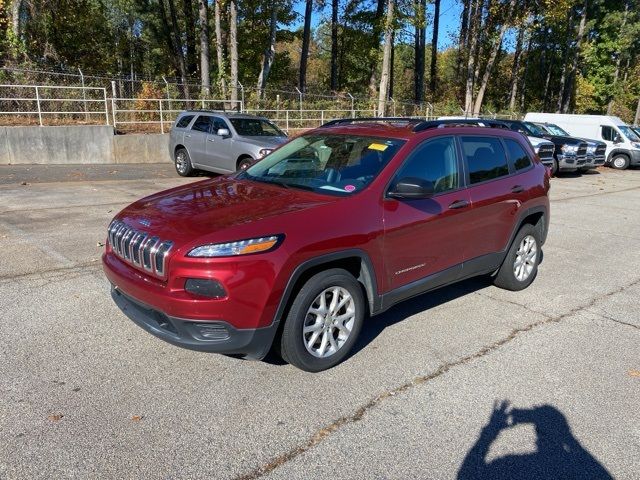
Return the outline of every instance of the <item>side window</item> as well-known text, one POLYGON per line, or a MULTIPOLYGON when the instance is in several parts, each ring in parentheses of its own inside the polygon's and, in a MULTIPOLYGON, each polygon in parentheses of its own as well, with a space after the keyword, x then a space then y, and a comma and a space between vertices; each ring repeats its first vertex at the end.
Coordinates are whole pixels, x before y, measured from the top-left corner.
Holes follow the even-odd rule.
POLYGON ((474 184, 498 178, 509 174, 509 169, 507 159, 501 143, 499 139, 495 137, 461 137, 463 151, 464 157, 468 167, 469 173, 470 183, 474 184))
POLYGON ((509 139, 505 139, 506 146, 508 151, 509 157, 513 163, 516 170, 522 170, 527 168, 532 165, 531 160, 525 151, 519 143, 514 140, 509 139))
POLYGON ((458 168, 455 141, 453 137, 442 137, 424 143, 420 145, 410 154, 409 158, 400 169, 396 177, 398 179, 405 177, 415 177, 427 180, 433 183, 435 193, 440 193, 456 189, 458 186, 458 168))
POLYGON ((211 117, 211 119, 213 123, 213 130, 212 130, 214 133, 218 131, 216 130, 223 129, 229 129, 229 128, 225 121, 222 119, 218 117, 211 117))
POLYGON ((194 115, 187 115, 180 118, 180 119, 176 124, 177 129, 178 128, 186 128, 190 123, 194 117, 194 115))
POLYGON ((212 118, 208 116, 204 116, 200 115, 196 120, 193 126, 192 125, 192 130, 208 133, 210 132, 210 127, 212 118))
POLYGON ((602 126, 601 129, 601 133, 603 140, 610 141, 614 141, 615 137, 615 132, 613 128, 609 126, 602 126))

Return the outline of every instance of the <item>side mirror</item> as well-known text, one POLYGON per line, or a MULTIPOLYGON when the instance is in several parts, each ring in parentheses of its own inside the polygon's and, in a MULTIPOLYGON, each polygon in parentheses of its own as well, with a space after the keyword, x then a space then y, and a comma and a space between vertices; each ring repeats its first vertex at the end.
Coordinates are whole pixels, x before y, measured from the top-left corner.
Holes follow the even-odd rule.
POLYGON ((408 199, 423 199, 430 198, 434 193, 434 186, 432 182, 415 177, 403 177, 392 186, 388 193, 389 196, 393 198, 408 199))
POLYGON ((618 134, 616 134, 614 138, 613 143, 618 144, 623 142, 623 141, 622 137, 618 134))
POLYGON ((217 135, 222 137, 226 137, 230 136, 230 132, 229 129, 223 128, 217 130, 217 135))

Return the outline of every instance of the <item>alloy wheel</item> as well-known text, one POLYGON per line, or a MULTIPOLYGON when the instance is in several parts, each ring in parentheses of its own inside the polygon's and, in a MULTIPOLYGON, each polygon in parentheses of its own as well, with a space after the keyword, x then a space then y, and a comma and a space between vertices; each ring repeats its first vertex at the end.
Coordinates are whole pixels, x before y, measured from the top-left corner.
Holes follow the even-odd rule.
POLYGON ((177 170, 181 173, 185 173, 187 171, 188 165, 186 154, 184 151, 179 151, 176 155, 176 166, 177 170))
POLYGON ((516 253, 516 258, 513 265, 513 271, 515 276, 518 281, 523 282, 528 279, 535 267, 537 260, 537 255, 538 251, 536 239, 531 235, 527 235, 522 240, 519 245, 518 249, 516 253))
POLYGON ((308 352, 319 358, 325 358, 334 355, 345 343, 349 337, 353 328, 356 316, 354 299, 345 288, 334 286, 324 290, 314 299, 307 312, 303 327, 303 342, 308 352))

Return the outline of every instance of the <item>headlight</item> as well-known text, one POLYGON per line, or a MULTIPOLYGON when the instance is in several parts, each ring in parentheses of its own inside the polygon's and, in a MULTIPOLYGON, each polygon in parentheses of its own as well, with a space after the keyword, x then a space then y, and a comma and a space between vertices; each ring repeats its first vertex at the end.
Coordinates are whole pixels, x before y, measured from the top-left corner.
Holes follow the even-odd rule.
POLYGON ((562 152, 565 154, 577 154, 578 148, 580 148, 576 145, 563 145, 561 148, 562 152))
POLYGON ((596 146, 594 145, 592 146, 588 146, 587 151, 588 154, 595 154, 596 146))
POLYGON ((260 159, 271 153, 275 149, 269 148, 263 148, 265 149, 261 149, 258 154, 259 159, 260 159))
POLYGON ((203 258, 219 257, 236 256, 264 252, 276 248, 284 237, 281 235, 272 235, 274 236, 263 237, 224 243, 203 245, 195 248, 190 251, 187 256, 192 257, 205 257, 203 258))

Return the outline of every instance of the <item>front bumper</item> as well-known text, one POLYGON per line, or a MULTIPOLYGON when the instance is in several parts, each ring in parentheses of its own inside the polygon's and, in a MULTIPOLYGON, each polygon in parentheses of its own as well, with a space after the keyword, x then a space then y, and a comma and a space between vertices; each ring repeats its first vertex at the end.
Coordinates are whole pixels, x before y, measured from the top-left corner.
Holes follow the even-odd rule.
POLYGON ((585 164, 580 168, 589 169, 594 169, 605 164, 605 158, 604 156, 600 156, 588 155, 585 164))
POLYGON ((580 168, 587 166, 586 164, 587 160, 585 156, 581 156, 559 154, 557 155, 559 170, 564 171, 574 171, 580 168))
POLYGON ((143 329, 161 339, 176 346, 199 351, 240 355, 252 359, 262 359, 269 352, 279 324, 275 321, 271 326, 252 329, 237 329, 227 322, 220 320, 210 321, 185 319, 172 317, 141 302, 128 295, 112 285, 111 295, 115 303, 126 316, 143 329))

